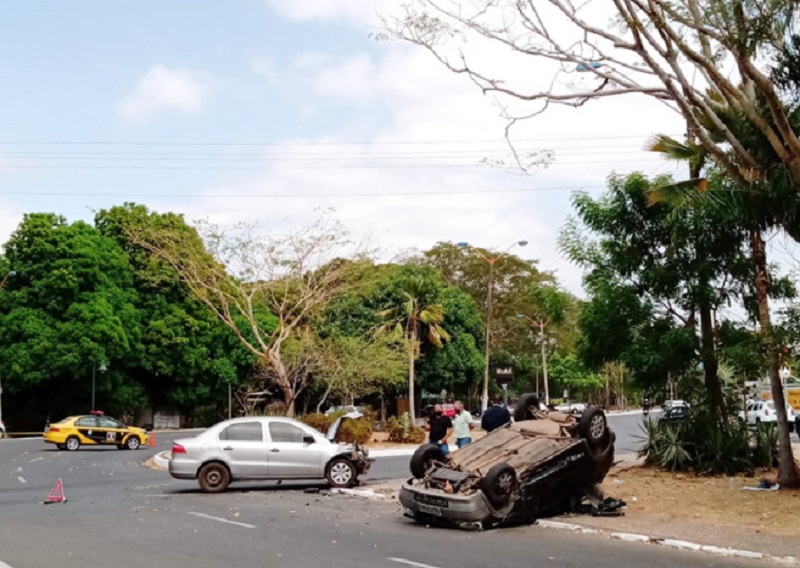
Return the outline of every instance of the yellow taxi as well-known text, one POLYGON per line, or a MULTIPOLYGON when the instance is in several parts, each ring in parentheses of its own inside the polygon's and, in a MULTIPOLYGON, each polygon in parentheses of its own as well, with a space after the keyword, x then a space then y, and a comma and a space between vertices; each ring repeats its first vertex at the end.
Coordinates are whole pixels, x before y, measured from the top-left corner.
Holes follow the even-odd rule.
POLYGON ((77 451, 81 445, 115 445, 117 448, 135 450, 147 443, 148 437, 146 431, 140 428, 127 426, 112 417, 104 416, 102 412, 96 411, 86 415, 69 417, 48 426, 44 434, 44 442, 56 445, 59 450, 77 451))

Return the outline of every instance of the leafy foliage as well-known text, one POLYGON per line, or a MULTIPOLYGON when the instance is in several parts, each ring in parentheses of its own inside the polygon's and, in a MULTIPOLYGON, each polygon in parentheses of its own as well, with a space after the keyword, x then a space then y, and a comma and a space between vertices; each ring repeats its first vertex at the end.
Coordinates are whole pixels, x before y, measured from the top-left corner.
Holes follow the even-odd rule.
POLYGON ((391 442, 414 444, 420 444, 424 442, 426 437, 426 433, 424 429, 415 424, 408 413, 404 413, 400 418, 392 417, 387 421, 388 440, 391 442))

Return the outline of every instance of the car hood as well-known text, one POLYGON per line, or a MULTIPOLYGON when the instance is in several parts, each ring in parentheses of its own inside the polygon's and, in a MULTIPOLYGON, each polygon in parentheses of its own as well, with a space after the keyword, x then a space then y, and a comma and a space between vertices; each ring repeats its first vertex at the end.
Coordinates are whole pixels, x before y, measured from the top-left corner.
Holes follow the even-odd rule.
POLYGON ((338 418, 330 427, 327 432, 326 437, 329 441, 334 442, 339 429, 344 421, 348 419, 356 419, 360 418, 364 416, 361 412, 357 411, 352 411, 338 418))

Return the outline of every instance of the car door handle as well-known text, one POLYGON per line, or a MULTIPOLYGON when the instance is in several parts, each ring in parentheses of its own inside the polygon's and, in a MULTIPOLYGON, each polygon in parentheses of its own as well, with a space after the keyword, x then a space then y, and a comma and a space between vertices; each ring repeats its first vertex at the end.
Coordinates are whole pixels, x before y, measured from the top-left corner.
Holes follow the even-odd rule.
POLYGON ((276 448, 274 448, 269 451, 272 453, 278 453, 280 450, 276 448))
POLYGON ((233 447, 228 446, 223 448, 224 451, 233 451, 233 447))

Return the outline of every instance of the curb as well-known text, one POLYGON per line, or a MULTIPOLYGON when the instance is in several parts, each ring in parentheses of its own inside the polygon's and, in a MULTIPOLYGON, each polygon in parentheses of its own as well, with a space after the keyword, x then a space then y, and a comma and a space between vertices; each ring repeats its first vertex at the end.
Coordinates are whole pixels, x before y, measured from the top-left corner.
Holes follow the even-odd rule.
POLYGON ((790 566, 800 566, 800 559, 796 557, 785 557, 775 556, 765 553, 742 550, 705 545, 682 540, 658 538, 639 534, 610 532, 598 529, 589 528, 578 524, 544 520, 539 520, 535 522, 539 527, 555 530, 561 530, 583 534, 601 535, 617 540, 658 545, 685 551, 702 552, 723 557, 742 558, 762 560, 767 560, 790 566))

